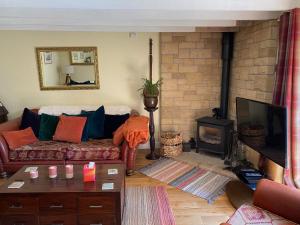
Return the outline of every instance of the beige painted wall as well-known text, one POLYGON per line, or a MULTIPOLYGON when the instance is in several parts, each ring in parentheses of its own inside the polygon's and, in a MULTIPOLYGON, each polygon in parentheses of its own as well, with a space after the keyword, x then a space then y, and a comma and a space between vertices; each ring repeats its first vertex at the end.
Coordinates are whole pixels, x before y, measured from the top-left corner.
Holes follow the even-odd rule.
MULTIPOLYGON (((13 118, 20 115, 24 107, 38 107, 42 105, 59 104, 77 105, 88 104, 94 105, 97 104, 124 104, 136 109, 143 114, 148 115, 145 110, 144 112, 142 99, 137 90, 141 85, 141 78, 148 76, 148 40, 151 36, 154 42, 153 51, 154 60, 153 69, 154 80, 158 79, 159 75, 159 33, 137 33, 135 37, 129 38, 129 33, 85 32, 50 32, 28 31, 0 31, 0 99, 9 111, 9 118, 13 118), (100 80, 100 90, 79 90, 57 91, 41 91, 39 86, 35 52, 35 47, 44 47, 47 46, 96 46, 98 49, 100 80)), ((159 112, 155 112, 155 121, 158 132, 159 118, 159 112)))

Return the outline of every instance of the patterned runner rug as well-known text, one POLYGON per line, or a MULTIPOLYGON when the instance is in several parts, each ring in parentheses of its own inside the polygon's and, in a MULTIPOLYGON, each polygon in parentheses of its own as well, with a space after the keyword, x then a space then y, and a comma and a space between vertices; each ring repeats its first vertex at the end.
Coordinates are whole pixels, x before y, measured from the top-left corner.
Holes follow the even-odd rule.
POLYGON ((164 187, 160 186, 140 186, 136 187, 126 187, 125 203, 126 202, 123 218, 122 225, 176 225, 174 217, 171 209, 169 205, 167 194, 164 187))
POLYGON ((223 194, 225 186, 231 179, 231 178, 202 168, 193 166, 189 164, 172 159, 168 158, 163 158, 139 170, 142 173, 148 176, 178 188, 184 191, 205 199, 210 203, 214 201, 218 196, 223 194))

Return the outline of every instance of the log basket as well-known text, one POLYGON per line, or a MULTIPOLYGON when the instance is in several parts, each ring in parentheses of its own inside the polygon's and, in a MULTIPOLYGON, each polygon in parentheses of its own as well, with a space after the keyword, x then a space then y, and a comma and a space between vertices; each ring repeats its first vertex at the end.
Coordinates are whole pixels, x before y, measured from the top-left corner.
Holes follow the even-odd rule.
POLYGON ((161 134, 161 144, 160 155, 166 157, 174 157, 180 155, 182 152, 182 137, 180 133, 176 132, 165 132, 161 134))

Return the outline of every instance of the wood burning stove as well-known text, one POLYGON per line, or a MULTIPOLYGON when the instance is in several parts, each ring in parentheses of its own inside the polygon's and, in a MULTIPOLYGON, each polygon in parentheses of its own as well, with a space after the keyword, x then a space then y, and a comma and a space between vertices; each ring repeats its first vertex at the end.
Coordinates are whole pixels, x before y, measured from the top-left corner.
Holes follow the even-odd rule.
POLYGON ((214 117, 204 117, 197 119, 197 133, 196 137, 197 143, 197 152, 203 151, 202 150, 219 154, 222 156, 223 160, 231 150, 231 146, 233 134, 233 121, 227 119, 228 107, 229 85, 230 78, 231 62, 233 54, 234 33, 230 32, 224 32, 222 38, 222 78, 221 87, 220 104, 220 108, 213 108, 214 117))
POLYGON ((226 159, 225 158, 230 150, 232 141, 233 125, 233 121, 225 119, 219 119, 212 117, 203 117, 197 119, 197 134, 196 138, 197 142, 197 152, 204 151, 215 153, 221 155, 222 159, 226 159))

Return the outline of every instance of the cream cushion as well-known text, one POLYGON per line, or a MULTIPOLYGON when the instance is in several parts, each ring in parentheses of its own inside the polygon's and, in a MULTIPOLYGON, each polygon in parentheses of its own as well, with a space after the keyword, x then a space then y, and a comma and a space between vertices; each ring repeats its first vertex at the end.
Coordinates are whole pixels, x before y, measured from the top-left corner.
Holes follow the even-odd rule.
MULTIPOLYGON (((96 110, 101 106, 97 105, 87 105, 83 106, 65 105, 54 105, 50 106, 44 106, 40 107, 38 114, 45 114, 58 116, 64 113, 67 114, 72 115, 76 115, 80 114, 82 110, 89 111, 94 111, 96 110)), ((131 113, 131 108, 127 106, 123 105, 104 105, 105 110, 105 114, 115 115, 119 115, 129 113, 131 113)))

